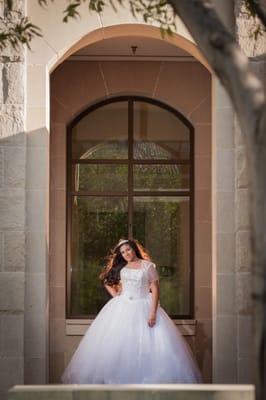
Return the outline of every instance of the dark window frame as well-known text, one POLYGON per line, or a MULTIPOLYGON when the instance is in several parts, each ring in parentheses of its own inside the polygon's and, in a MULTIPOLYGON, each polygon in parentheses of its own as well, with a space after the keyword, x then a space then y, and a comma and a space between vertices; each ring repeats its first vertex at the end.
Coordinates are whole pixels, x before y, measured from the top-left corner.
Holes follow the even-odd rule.
POLYGON ((66 180, 67 184, 66 191, 66 200, 67 204, 66 211, 66 269, 65 273, 66 281, 65 293, 66 305, 66 319, 84 319, 93 318, 96 316, 77 316, 69 315, 70 303, 71 298, 70 294, 71 286, 70 268, 71 254, 71 226, 72 196, 76 195, 89 197, 100 196, 112 196, 117 197, 124 196, 128 196, 128 214, 129 218, 128 225, 128 236, 132 238, 133 223, 132 219, 133 211, 133 198, 136 196, 171 196, 180 197, 185 196, 189 197, 190 210, 189 213, 190 225, 189 229, 190 245, 189 253, 190 255, 190 309, 189 314, 172 316, 171 317, 176 320, 189 319, 194 319, 195 315, 195 262, 194 258, 195 238, 195 222, 194 218, 195 212, 195 159, 194 148, 195 144, 194 133, 194 127, 188 119, 181 113, 169 105, 158 100, 143 96, 127 95, 109 98, 93 104, 84 110, 67 125, 67 148, 66 167, 67 175, 66 180), (145 102, 159 107, 175 115, 189 129, 190 145, 190 154, 189 161, 185 160, 161 160, 157 159, 143 160, 133 160, 133 142, 134 122, 133 105, 134 101, 145 102), (123 101, 128 101, 128 159, 93 159, 89 160, 81 159, 72 159, 71 146, 71 140, 72 130, 75 125, 88 114, 105 105, 123 101), (72 165, 77 163, 80 164, 128 164, 128 191, 112 193, 108 192, 78 192, 72 191, 71 172, 72 165), (133 164, 190 164, 190 189, 181 191, 133 191, 133 164))

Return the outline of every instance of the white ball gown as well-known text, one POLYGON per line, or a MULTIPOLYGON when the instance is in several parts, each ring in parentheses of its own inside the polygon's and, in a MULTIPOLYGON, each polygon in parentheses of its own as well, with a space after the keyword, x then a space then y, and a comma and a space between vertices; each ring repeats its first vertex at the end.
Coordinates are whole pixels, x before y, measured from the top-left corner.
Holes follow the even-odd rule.
POLYGON ((85 334, 61 378, 62 383, 85 384, 121 384, 144 383, 198 383, 202 382, 201 374, 195 361, 191 350, 176 326, 159 304, 157 311, 156 323, 153 327, 149 327, 147 322, 151 307, 151 295, 149 289, 150 283, 158 278, 155 264, 150 261, 142 260, 140 269, 133 269, 126 266, 121 269, 121 276, 122 290, 120 295, 114 297, 107 302, 98 314, 85 334))

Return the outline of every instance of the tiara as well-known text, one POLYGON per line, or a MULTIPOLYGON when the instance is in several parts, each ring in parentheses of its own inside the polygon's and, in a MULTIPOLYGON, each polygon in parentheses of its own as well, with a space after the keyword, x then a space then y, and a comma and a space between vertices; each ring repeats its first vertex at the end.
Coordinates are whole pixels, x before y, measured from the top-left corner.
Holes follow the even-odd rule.
POLYGON ((128 240, 124 239, 126 240, 121 240, 116 247, 117 248, 121 246, 122 244, 127 243, 130 241, 128 240))
POLYGON ((127 240, 129 239, 123 239, 125 240, 121 240, 120 243, 119 241, 117 247, 122 245, 122 244, 130 242, 127 240))

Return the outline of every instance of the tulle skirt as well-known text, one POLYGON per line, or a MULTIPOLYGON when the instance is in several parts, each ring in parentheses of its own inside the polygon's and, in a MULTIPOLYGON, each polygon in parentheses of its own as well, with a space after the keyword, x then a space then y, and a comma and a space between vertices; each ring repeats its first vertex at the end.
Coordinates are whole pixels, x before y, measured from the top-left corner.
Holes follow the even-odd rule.
POLYGON ((137 299, 131 299, 127 296, 121 295, 113 298, 105 304, 85 334, 71 360, 64 372, 61 379, 62 383, 89 384, 119 384, 142 383, 199 383, 203 380, 190 348, 176 326, 163 309, 159 306, 157 312, 156 326, 149 327, 147 322, 149 315, 151 303, 151 294, 143 298, 137 299))

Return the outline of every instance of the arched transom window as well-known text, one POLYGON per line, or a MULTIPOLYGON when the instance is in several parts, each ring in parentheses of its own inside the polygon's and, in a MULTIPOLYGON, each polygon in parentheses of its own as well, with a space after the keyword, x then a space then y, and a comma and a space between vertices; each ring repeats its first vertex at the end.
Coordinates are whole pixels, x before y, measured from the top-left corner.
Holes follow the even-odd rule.
POLYGON ((87 110, 72 123, 68 130, 68 179, 67 296, 67 318, 86 318, 95 316, 109 297, 98 278, 107 252, 117 241, 120 237, 135 237, 149 250, 160 276, 161 304, 173 318, 193 317, 193 185, 193 128, 182 115, 161 103, 137 97, 121 97, 101 103, 87 110))

